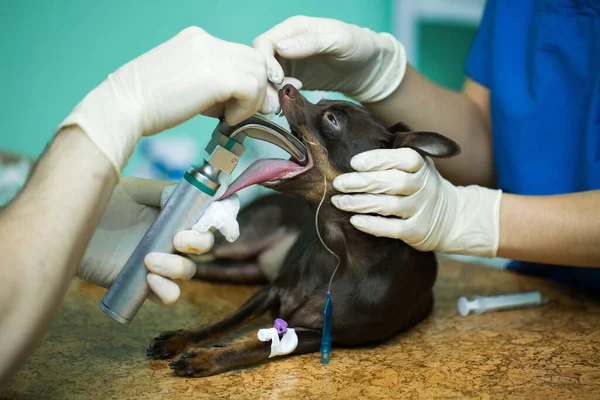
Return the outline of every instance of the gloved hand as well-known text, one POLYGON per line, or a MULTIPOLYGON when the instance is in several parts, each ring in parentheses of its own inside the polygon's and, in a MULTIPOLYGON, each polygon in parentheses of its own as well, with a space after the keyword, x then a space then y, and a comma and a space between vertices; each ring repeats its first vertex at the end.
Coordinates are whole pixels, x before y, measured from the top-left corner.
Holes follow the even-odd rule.
MULTIPOLYGON (((83 261, 77 273, 83 279, 107 289, 117 276, 160 211, 161 197, 164 188, 173 182, 124 177, 116 187, 103 216, 85 253, 83 261)), ((150 272, 146 278, 152 292, 149 299, 169 307, 179 299, 180 289, 172 279, 189 279, 196 273, 196 264, 190 260, 177 254, 151 253, 145 257, 145 264, 150 272)), ((187 231, 185 243, 175 236, 173 244, 177 251, 192 254, 200 254, 211 249, 214 242, 213 234, 209 232, 187 231)))
POLYGON ((404 76, 407 62, 404 47, 389 33, 376 33, 370 30, 332 19, 297 16, 288 19, 253 40, 253 46, 266 56, 269 80, 279 86, 285 77, 293 77, 301 81, 303 89, 312 90, 337 91, 362 103, 369 103, 382 100, 391 94, 400 84, 404 76))
POLYGON ((85 97, 58 128, 77 124, 112 163, 118 176, 126 164, 135 146, 141 137, 153 135, 175 126, 201 113, 211 115, 223 111, 226 121, 235 125, 259 110, 265 114, 272 110, 266 99, 267 77, 264 56, 250 47, 221 40, 210 35, 200 28, 192 27, 184 30, 176 36, 121 67, 85 97))
POLYGON ((335 206, 345 211, 361 213, 375 213, 391 218, 363 215, 353 215, 350 220, 357 229, 373 235, 399 239, 418 250, 490 257, 496 257, 499 239, 499 211, 502 192, 477 186, 458 187, 451 184, 440 175, 429 157, 424 158, 411 148, 369 151, 356 155, 351 161, 351 165, 357 172, 339 175, 332 184, 340 192, 361 194, 332 196, 332 201, 335 206))

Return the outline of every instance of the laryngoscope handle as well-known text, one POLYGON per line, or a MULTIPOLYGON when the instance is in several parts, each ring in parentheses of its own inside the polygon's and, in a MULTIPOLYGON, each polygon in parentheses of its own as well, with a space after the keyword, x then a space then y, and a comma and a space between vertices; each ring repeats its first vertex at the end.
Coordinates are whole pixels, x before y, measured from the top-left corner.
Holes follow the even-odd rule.
MULTIPOLYGON (((182 230, 189 229, 202 215, 206 209, 212 202, 219 186, 218 179, 218 173, 213 177, 214 181, 208 178, 197 169, 186 172, 184 177, 179 183, 171 196, 130 257, 128 261, 101 301, 100 307, 103 311, 114 319, 125 324, 130 323, 148 296, 149 290, 146 280, 148 272, 144 263, 145 256, 151 252, 157 252, 174 253, 172 241, 175 234, 182 230)), ((205 163, 204 168, 210 170, 210 165, 205 163)))

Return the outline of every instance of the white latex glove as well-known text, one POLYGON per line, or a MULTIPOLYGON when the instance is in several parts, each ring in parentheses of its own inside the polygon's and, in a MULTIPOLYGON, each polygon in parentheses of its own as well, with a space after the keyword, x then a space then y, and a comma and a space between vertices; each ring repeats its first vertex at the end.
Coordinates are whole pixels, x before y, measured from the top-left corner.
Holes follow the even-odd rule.
POLYGON ((118 176, 125 165, 140 137, 153 135, 175 126, 199 114, 217 116, 223 112, 226 120, 232 124, 240 122, 259 110, 265 114, 272 110, 266 100, 267 77, 264 57, 251 47, 221 40, 210 35, 199 27, 189 27, 169 40, 121 67, 85 97, 59 127, 78 125, 111 161, 118 176))
MULTIPOLYGON (((123 178, 116 187, 103 216, 86 251, 82 264, 77 273, 83 279, 107 289, 117 276, 144 235, 159 213, 161 196, 164 188, 173 182, 133 178, 123 178)), ((196 264, 187 258, 176 254, 150 253, 145 257, 145 265, 150 272, 146 277, 151 290, 150 299, 166 306, 174 304, 179 298, 180 288, 172 279, 189 279, 196 273, 196 264)), ((211 250, 214 240, 212 232, 203 233, 195 231, 188 238, 183 249, 178 241, 174 240, 175 250, 189 252, 189 246, 193 247, 196 255, 211 250)))
POLYGON ((288 19, 253 40, 253 47, 265 55, 267 62, 267 73, 271 82, 280 85, 285 77, 293 77, 301 81, 303 89, 310 90, 337 91, 362 103, 369 103, 382 100, 391 94, 400 84, 404 76, 407 63, 404 46, 388 33, 376 33, 371 30, 332 19, 297 16, 288 19), (279 62, 274 57, 278 56, 279 62))
POLYGON ((368 151, 355 156, 351 161, 351 165, 357 172, 339 175, 332 184, 338 191, 346 193, 361 193, 352 195, 335 195, 332 199, 333 204, 340 209, 351 212, 380 214, 391 218, 363 215, 353 215, 350 220, 357 229, 373 235, 399 239, 418 250, 490 257, 496 257, 499 238, 499 210, 502 192, 477 186, 458 187, 451 184, 440 175, 429 157, 424 158, 414 150, 407 148, 368 151))

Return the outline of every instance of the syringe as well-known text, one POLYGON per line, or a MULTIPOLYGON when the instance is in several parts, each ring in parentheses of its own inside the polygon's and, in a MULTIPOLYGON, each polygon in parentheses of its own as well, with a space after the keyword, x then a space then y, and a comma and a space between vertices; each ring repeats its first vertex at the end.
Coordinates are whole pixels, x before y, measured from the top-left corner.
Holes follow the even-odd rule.
POLYGON ((458 299, 458 311, 461 316, 466 317, 469 313, 480 314, 496 311, 536 306, 548 303, 548 299, 543 297, 539 291, 533 292, 497 295, 493 296, 475 296, 471 302, 464 295, 458 299))

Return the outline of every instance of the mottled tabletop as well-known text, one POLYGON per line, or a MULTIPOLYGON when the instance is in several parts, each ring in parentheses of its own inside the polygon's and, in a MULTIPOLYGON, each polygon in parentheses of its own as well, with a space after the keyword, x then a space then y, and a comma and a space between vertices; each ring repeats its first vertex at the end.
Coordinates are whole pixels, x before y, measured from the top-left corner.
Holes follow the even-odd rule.
MULTIPOLYGON (((98 303, 105 291, 75 279, 43 343, 0 396, 7 399, 212 399, 347 398, 360 399, 383 398, 522 398, 568 399, 600 398, 600 301, 583 293, 547 281, 447 259, 440 258, 440 270, 436 288, 436 306, 430 317, 415 328, 381 345, 356 349, 334 349, 331 363, 325 367, 320 364, 318 354, 277 358, 256 366, 232 371, 208 378, 181 378, 173 376, 167 361, 148 359, 145 354, 150 339, 162 331, 196 326, 222 318, 242 304, 258 287, 217 284, 195 281, 182 284, 183 298, 174 308, 164 309, 150 302, 144 305, 130 326, 122 326, 99 311, 98 303), (534 308, 499 312, 462 318, 457 313, 456 302, 459 297, 529 291, 538 290, 550 299, 549 305, 534 308)), ((256 335, 257 329, 273 325, 270 317, 266 316, 221 341, 235 341, 256 335)))

